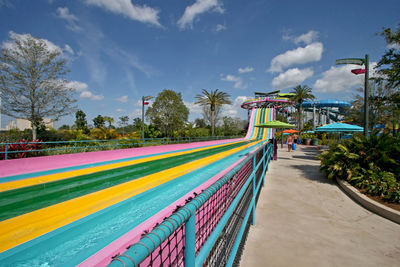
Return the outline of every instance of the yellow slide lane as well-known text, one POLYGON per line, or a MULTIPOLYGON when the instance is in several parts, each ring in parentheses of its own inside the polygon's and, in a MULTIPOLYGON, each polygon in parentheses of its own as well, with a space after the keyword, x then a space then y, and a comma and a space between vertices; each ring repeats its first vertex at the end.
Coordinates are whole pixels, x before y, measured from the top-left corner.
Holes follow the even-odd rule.
MULTIPOLYGON (((30 178, 3 183, 0 183, 0 192, 26 187, 39 184, 46 183, 59 180, 66 179, 81 175, 89 174, 93 173, 127 166, 156 160, 175 156, 182 155, 204 150, 211 148, 209 147, 201 148, 185 151, 154 156, 122 162, 109 164, 102 166, 91 167, 83 169, 70 171, 59 173, 46 175, 30 178)), ((218 145, 212 147, 219 147, 241 142, 241 141, 218 145)))
POLYGON ((0 222, 0 253, 42 235, 73 222, 98 211, 125 200, 150 189, 221 159, 258 143, 256 142, 226 151, 198 160, 153 174, 125 183, 121 184, 64 202, 25 214, 0 222))
MULTIPOLYGON (((254 127, 254 132, 252 137, 251 140, 255 140, 258 134, 259 128, 260 127, 254 127)), ((256 122, 255 126, 256 125, 260 124, 259 120, 260 118, 260 110, 262 109, 257 109, 256 114, 256 122)))

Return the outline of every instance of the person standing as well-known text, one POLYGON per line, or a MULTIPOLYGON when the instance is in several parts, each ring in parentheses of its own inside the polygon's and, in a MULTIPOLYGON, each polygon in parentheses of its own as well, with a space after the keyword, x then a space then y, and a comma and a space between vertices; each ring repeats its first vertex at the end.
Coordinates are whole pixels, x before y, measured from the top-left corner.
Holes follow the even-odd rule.
POLYGON ((298 136, 299 135, 295 134, 293 136, 294 143, 297 144, 298 144, 298 136))
POLYGON ((288 148, 288 152, 290 152, 292 147, 293 139, 291 135, 288 135, 287 140, 288 148))

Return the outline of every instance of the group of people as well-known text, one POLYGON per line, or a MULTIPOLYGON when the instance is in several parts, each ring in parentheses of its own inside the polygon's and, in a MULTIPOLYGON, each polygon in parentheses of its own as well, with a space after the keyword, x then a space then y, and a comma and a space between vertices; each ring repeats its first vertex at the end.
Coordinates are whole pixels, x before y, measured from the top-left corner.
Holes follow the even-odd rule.
POLYGON ((295 145, 296 144, 297 144, 298 139, 298 135, 296 134, 292 134, 294 135, 288 135, 287 140, 288 147, 288 151, 289 153, 292 149, 293 141, 295 145))

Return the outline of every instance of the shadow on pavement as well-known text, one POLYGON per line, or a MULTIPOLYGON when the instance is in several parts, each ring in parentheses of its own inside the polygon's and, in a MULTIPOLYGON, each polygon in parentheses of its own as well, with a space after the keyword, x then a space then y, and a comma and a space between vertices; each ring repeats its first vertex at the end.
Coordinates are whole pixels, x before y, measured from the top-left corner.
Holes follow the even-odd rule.
POLYGON ((320 172, 320 166, 318 165, 311 165, 303 164, 305 165, 303 165, 299 164, 290 166, 301 171, 302 173, 302 177, 303 177, 310 180, 315 181, 322 183, 331 184, 336 184, 335 182, 325 177, 325 175, 320 172))

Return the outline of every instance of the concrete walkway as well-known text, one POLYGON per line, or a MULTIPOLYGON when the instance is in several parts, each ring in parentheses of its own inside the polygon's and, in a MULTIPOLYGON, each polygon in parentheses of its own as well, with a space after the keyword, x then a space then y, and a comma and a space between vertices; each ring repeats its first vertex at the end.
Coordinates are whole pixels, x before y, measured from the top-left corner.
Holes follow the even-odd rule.
POLYGON ((256 210, 256 225, 251 227, 241 260, 240 265, 244 267, 255 266, 382 266, 400 266, 400 225, 394 223, 370 212, 357 204, 338 188, 335 182, 328 181, 319 171, 319 160, 315 159, 319 152, 314 147, 299 146, 297 150, 289 153, 286 148, 278 151, 278 161, 272 161, 266 177, 266 183, 260 195, 256 210))

